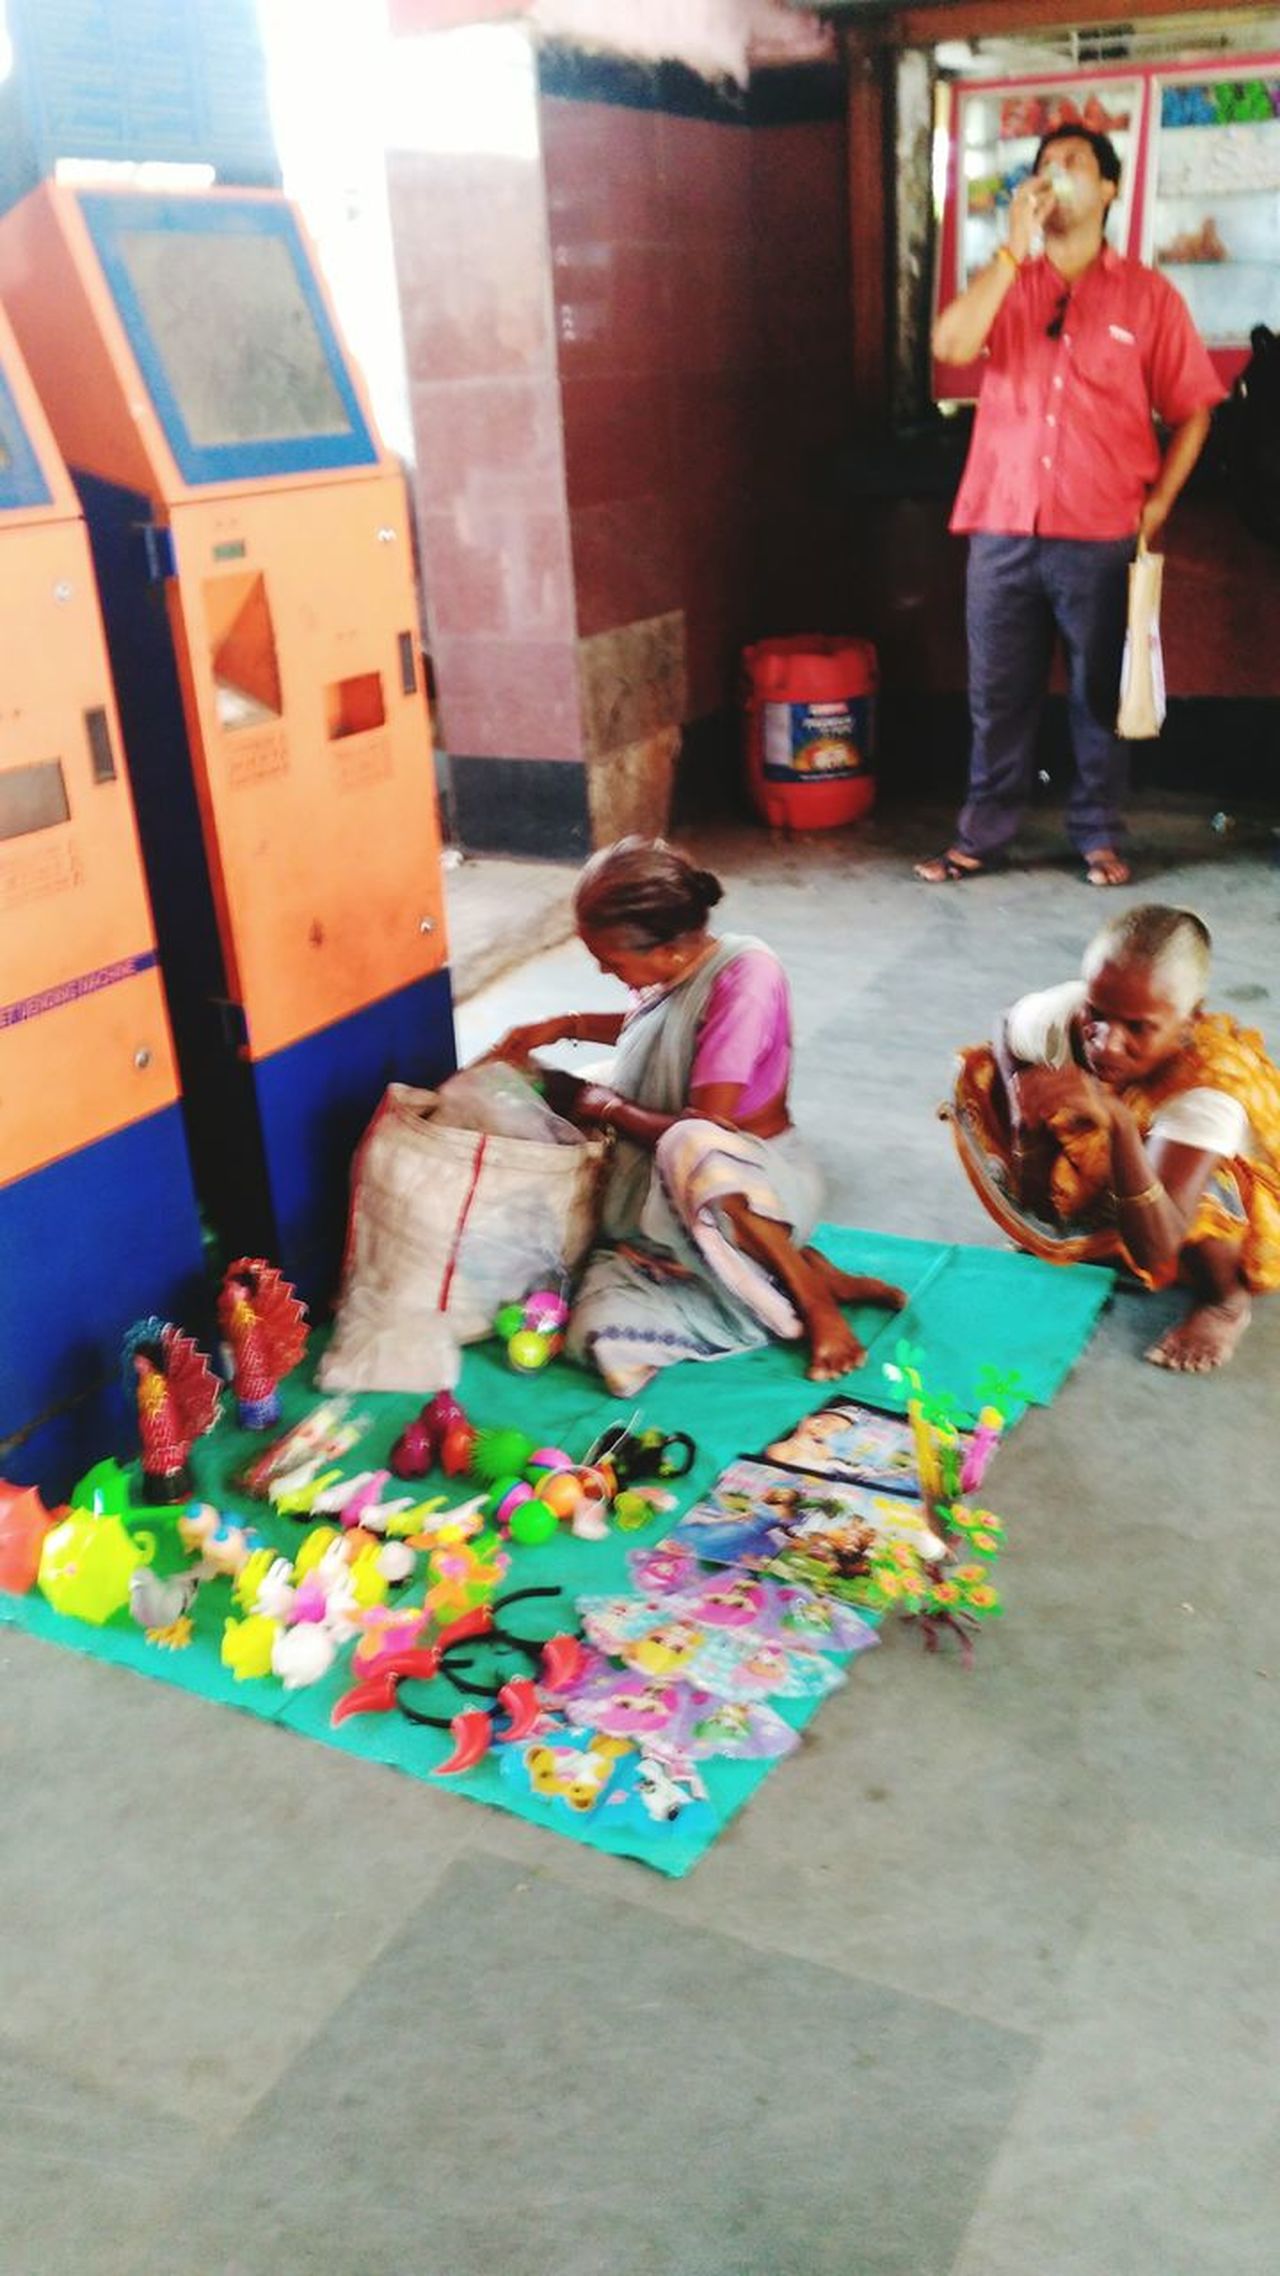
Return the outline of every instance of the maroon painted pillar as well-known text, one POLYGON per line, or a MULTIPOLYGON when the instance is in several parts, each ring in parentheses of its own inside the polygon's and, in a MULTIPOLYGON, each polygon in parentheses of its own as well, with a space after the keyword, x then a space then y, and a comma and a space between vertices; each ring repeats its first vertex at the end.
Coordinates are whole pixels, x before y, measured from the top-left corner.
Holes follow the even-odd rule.
POLYGON ((682 67, 537 45, 525 22, 432 33, 428 23, 469 0, 392 0, 391 15, 419 136, 390 157, 391 208, 413 405, 423 578, 444 743, 463 843, 561 856, 668 823, 678 767, 687 803, 723 807, 739 793, 738 677, 741 646, 765 632, 823 627, 830 608, 829 468, 848 416, 843 94, 837 66, 764 75, 750 90, 729 90, 682 67))

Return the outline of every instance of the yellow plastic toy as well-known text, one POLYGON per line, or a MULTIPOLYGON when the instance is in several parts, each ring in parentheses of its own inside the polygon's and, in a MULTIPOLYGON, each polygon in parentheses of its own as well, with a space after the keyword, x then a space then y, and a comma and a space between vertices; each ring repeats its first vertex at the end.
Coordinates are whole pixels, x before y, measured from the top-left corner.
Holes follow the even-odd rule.
POLYGON ((315 1477, 293 1488, 285 1487, 278 1491, 271 1490, 270 1497, 277 1514, 298 1517, 310 1516, 316 1499, 341 1476, 340 1467, 333 1467, 321 1472, 315 1477))
POLYGON ((304 1539, 294 1561, 294 1577, 299 1582, 304 1581, 320 1563, 333 1544, 342 1537, 337 1527, 316 1526, 304 1539))
POLYGON ((56 1611, 96 1625, 103 1624, 128 1604, 132 1574, 155 1558, 155 1536, 142 1532, 132 1536, 116 1514, 96 1515, 73 1509, 64 1521, 47 1533, 41 1550, 38 1579, 41 1590, 56 1611))
POLYGON ((220 1655, 222 1663, 232 1671, 237 1682, 271 1674, 273 1649, 284 1624, 265 1615, 255 1614, 241 1621, 230 1618, 225 1622, 220 1655))
POLYGON ((389 1590, 389 1584, 379 1565, 380 1544, 375 1542, 353 1559, 350 1568, 350 1581, 356 1604, 362 1611, 370 1609, 385 1603, 389 1590))
POLYGON ((246 1615, 252 1611, 260 1587, 277 1561, 276 1552, 267 1546, 251 1552, 232 1584, 232 1599, 246 1615))

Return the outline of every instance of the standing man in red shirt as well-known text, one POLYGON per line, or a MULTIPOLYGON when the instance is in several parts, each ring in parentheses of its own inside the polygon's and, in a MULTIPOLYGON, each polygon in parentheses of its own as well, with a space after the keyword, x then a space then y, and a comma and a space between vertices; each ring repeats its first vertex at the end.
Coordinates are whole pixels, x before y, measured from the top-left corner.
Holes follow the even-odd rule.
POLYGON ((1106 219, 1119 185, 1119 157, 1107 136, 1071 125, 1043 137, 1031 174, 1012 195, 1007 241, 936 321, 932 344, 939 359, 956 365, 987 358, 971 445, 950 528, 970 536, 966 612, 972 740, 968 793, 950 849, 915 868, 927 883, 956 882, 998 865, 1018 827, 1033 779, 1036 740, 1056 632, 1064 643, 1075 776, 1067 807, 1067 829, 1094 886, 1123 886, 1131 875, 1122 851, 1129 748, 1113 734, 1126 619, 1128 567, 1139 535, 1153 546, 1206 440, 1212 409, 1224 393, 1180 295, 1163 277, 1105 244, 1106 219), (1153 418, 1169 431, 1162 454, 1153 418))

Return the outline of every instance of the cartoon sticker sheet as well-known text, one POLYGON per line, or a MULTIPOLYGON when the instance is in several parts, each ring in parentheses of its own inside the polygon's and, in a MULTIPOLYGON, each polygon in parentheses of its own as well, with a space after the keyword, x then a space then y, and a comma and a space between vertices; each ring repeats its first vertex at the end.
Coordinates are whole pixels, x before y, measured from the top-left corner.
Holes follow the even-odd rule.
POLYGON ((779 1759, 799 1744, 799 1734, 768 1702, 771 1696, 816 1702, 846 1680, 832 1654, 851 1655, 877 1642, 875 1629, 844 1606, 800 1588, 729 1569, 705 1573, 690 1549, 669 1542, 631 1553, 627 1566, 640 1592, 578 1599, 578 1607, 591 1651, 573 1690, 553 1703, 578 1742, 566 1748, 563 1733, 549 1725, 529 1746, 510 1750, 502 1775, 526 1781, 531 1792, 557 1797, 569 1811, 632 1809, 657 1829, 702 1806, 706 1794, 695 1765, 715 1755, 741 1761, 779 1759))
POLYGON ((707 1495, 690 1509, 668 1539, 706 1562, 741 1566, 750 1571, 789 1572, 788 1553, 797 1548, 812 1562, 809 1570, 795 1569, 795 1579, 812 1581, 825 1567, 834 1577, 851 1568, 851 1558, 865 1565, 867 1550, 876 1542, 904 1541, 923 1553, 941 1554, 941 1545, 932 1534, 922 1501, 907 1496, 779 1468, 751 1459, 730 1464, 707 1495))
MULTIPOLYGON (((851 1399, 842 1399, 819 1408, 796 1423, 786 1436, 774 1441, 764 1450, 770 1463, 826 1479, 834 1479, 918 1498, 919 1490, 917 1453, 913 1428, 906 1417, 877 1410, 851 1399)), ((965 1434, 959 1434, 962 1447, 966 1443, 965 1434)))

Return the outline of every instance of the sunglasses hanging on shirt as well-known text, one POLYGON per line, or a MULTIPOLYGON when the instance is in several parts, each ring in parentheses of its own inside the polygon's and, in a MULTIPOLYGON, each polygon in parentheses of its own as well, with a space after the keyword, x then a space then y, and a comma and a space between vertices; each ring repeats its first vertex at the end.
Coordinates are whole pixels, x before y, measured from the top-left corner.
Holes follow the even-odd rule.
POLYGON ((1071 297, 1070 289, 1064 289, 1059 296, 1050 319, 1045 328, 1045 337, 1056 342, 1061 336, 1068 313, 1071 297))

